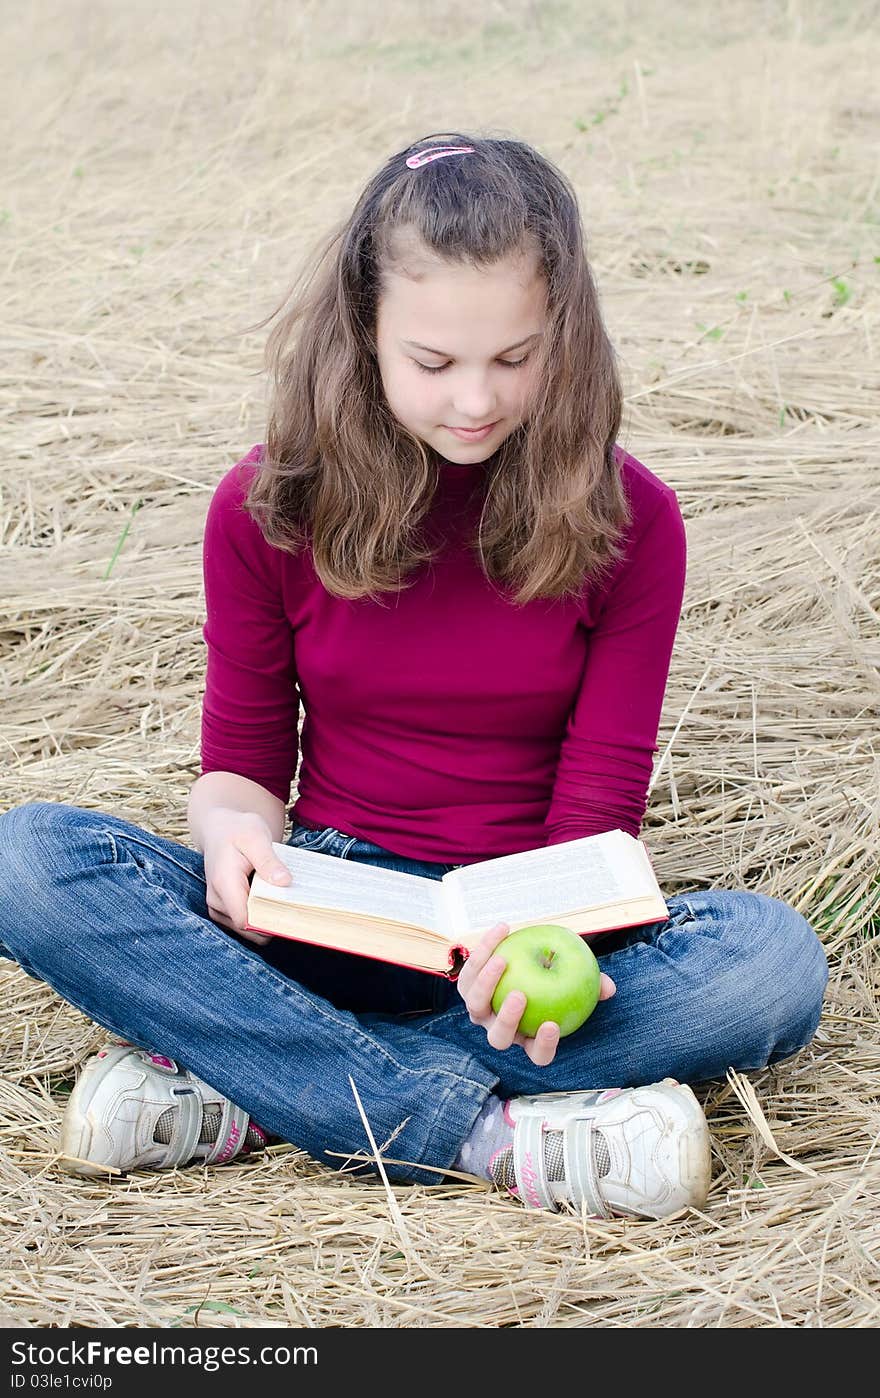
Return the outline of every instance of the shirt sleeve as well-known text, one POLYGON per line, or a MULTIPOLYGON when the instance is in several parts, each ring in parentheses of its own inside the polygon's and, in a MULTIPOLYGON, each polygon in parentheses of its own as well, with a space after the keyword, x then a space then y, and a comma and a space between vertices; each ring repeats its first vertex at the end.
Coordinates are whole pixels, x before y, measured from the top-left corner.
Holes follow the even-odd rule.
POLYGON ((637 837, 644 814, 672 650, 681 612, 686 572, 686 535, 675 493, 665 492, 645 527, 633 537, 590 634, 582 681, 563 736, 552 796, 545 824, 547 845, 619 828, 637 837))
POLYGON ((245 458, 221 480, 212 498, 206 518, 203 554, 206 618, 202 633, 207 647, 207 666, 201 725, 201 773, 220 770, 248 777, 287 803, 297 763, 299 703, 293 630, 285 613, 281 577, 282 551, 267 546, 255 521, 241 509, 251 474, 242 468, 252 458, 245 458))

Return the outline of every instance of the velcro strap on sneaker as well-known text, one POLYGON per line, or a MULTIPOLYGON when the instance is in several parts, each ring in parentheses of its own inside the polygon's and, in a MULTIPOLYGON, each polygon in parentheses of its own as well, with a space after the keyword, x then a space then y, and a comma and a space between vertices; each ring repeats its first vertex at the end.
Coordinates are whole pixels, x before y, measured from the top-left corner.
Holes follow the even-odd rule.
POLYGON ((172 1168, 178 1165, 185 1164, 195 1155, 199 1142, 203 1117, 203 1109, 201 1097, 194 1088, 187 1086, 171 1087, 170 1092, 177 1104, 171 1136, 162 1168, 172 1168))
POLYGON ((589 1213, 594 1216, 610 1217, 609 1209, 601 1195, 594 1159, 593 1121, 589 1118, 570 1120, 563 1128, 563 1155, 568 1198, 579 1208, 585 1204, 589 1213))
POLYGON ((245 1143, 250 1115, 238 1107, 228 1099, 224 1099, 222 1110, 220 1127, 213 1148, 204 1159, 206 1164, 223 1164, 235 1157, 242 1149, 245 1143))
POLYGON ((520 1198, 526 1206, 532 1208, 556 1210, 558 1206, 548 1183, 545 1165, 542 1120, 538 1115, 529 1115, 515 1122, 513 1137, 513 1155, 514 1171, 520 1198))

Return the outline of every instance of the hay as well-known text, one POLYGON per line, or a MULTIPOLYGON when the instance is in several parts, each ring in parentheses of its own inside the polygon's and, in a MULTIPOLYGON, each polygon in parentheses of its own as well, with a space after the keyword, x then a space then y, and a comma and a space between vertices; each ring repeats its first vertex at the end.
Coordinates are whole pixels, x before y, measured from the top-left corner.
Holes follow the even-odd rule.
POLYGON ((0 412, 6 425, 0 501, 3 806, 46 797, 111 811, 182 840, 187 789, 198 772, 198 710, 202 674, 199 532, 213 484, 262 434, 261 338, 245 329, 274 305, 309 243, 344 209, 386 152, 425 131, 486 126, 533 140, 576 182, 628 395, 626 445, 677 490, 688 520, 691 564, 685 609, 668 688, 645 832, 665 888, 750 887, 791 900, 821 932, 832 964, 826 1011, 814 1044, 790 1063, 701 1089, 714 1136, 714 1183, 705 1212, 648 1225, 531 1214, 472 1183, 389 1188, 317 1166, 292 1145, 230 1168, 72 1182, 56 1166, 58 1126, 69 1082, 106 1035, 44 987, 4 962, 0 1091, 0 1322, 14 1326, 865 1327, 879 1322, 880 1036, 878 1029, 878 713, 880 693, 880 452, 878 446, 877 34, 869 5, 828 16, 819 4, 646 5, 549 8, 511 1, 477 25, 463 4, 387 6, 381 21, 348 6, 217 3, 204 30, 202 7, 54 2, 4 17, 5 150, 13 176, 0 222, 4 266, 0 412))

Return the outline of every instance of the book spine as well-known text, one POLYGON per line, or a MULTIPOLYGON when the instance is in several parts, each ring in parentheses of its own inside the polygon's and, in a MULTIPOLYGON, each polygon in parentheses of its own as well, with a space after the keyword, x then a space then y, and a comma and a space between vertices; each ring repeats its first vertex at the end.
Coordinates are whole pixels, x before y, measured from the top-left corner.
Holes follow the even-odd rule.
POLYGON ((455 876, 460 872, 457 870, 452 870, 435 883, 436 895, 435 903, 438 908, 438 919, 448 936, 465 936, 468 931, 466 924, 463 899, 455 876))
POLYGON ((449 951, 449 961, 447 969, 445 973, 447 979, 451 981, 456 981, 469 955, 469 949, 462 945, 453 945, 449 951))

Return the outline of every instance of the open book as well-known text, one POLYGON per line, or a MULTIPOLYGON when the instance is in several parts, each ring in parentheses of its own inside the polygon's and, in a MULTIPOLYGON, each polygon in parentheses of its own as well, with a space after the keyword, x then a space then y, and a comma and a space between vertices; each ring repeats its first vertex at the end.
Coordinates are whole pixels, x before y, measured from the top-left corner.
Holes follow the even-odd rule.
POLYGON ((247 905, 248 929, 372 957, 455 979, 471 949, 489 928, 504 920, 512 931, 536 923, 557 923, 585 936, 666 919, 669 914, 643 843, 621 830, 612 831, 483 861, 454 870, 436 880, 274 843, 274 852, 292 873, 292 884, 278 887, 254 874, 247 905))

